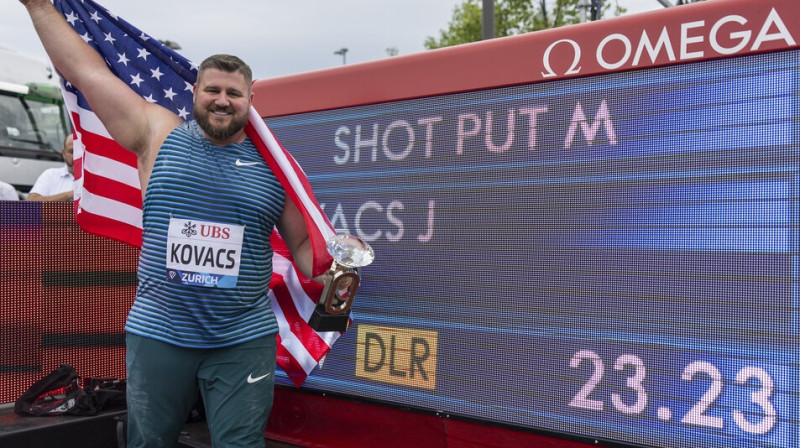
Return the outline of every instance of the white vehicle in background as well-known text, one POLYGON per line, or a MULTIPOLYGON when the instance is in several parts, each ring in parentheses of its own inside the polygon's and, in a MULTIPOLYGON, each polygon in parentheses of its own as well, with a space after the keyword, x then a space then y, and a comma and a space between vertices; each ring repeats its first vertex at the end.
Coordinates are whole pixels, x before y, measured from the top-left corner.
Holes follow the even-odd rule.
POLYGON ((63 104, 63 99, 53 71, 48 64, 21 54, 8 47, 0 45, 0 180, 12 184, 24 198, 41 172, 48 168, 59 167, 63 164, 61 149, 65 137, 72 129, 63 104))

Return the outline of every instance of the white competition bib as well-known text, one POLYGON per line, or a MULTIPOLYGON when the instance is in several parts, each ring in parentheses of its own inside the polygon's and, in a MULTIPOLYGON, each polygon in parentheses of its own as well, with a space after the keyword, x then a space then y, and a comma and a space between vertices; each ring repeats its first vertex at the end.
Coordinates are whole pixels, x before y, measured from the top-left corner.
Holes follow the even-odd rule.
POLYGON ((244 232, 245 226, 171 218, 168 231, 166 254, 167 281, 187 285, 224 288, 231 288, 237 285, 244 232))

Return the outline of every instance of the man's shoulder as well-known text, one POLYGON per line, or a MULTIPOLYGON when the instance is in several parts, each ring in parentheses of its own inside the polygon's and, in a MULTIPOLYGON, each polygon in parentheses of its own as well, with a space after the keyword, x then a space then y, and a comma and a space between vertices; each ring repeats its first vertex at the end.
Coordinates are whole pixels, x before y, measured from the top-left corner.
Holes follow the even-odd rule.
POLYGON ((0 200, 19 200, 19 197, 15 188, 10 184, 0 181, 0 200))
POLYGON ((190 120, 182 123, 177 126, 172 130, 167 138, 176 135, 180 135, 185 137, 189 137, 194 139, 198 139, 203 137, 199 130, 198 124, 194 120, 190 120))
POLYGON ((16 195, 16 190, 11 184, 1 181, 0 182, 0 191, 5 192, 14 192, 16 195))
POLYGON ((61 168, 60 167, 58 168, 49 168, 44 170, 39 176, 39 178, 54 177, 58 175, 60 175, 61 168))
POLYGON ((39 178, 48 177, 60 177, 66 174, 70 174, 65 164, 64 166, 45 169, 40 175, 39 178))

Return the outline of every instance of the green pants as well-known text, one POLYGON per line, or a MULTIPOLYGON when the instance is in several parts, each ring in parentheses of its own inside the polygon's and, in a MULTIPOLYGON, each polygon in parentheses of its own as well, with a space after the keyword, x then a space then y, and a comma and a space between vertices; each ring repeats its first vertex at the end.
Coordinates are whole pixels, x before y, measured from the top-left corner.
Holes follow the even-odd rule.
POLYGON ((126 395, 128 409, 127 448, 176 448, 179 435, 199 394, 202 398, 214 448, 235 447, 265 447, 264 430, 272 406, 276 355, 276 338, 272 335, 237 345, 214 349, 188 349, 128 333, 126 339, 127 390, 126 395))

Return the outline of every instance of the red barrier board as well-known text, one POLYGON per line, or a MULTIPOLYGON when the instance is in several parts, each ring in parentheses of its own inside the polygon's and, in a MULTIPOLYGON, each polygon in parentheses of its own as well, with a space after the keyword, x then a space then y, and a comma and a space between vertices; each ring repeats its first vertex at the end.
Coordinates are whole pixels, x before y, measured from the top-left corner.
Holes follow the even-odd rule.
POLYGON ((0 403, 14 401, 33 383, 63 363, 71 364, 82 377, 125 377, 123 331, 125 319, 135 293, 135 274, 138 251, 120 243, 90 235, 80 230, 74 222, 72 205, 65 203, 0 202, 0 403))

